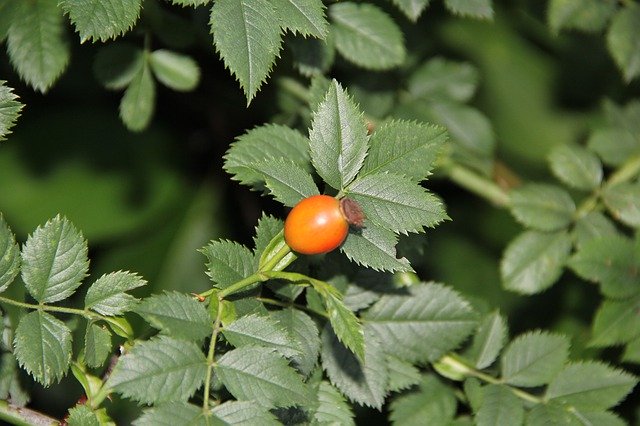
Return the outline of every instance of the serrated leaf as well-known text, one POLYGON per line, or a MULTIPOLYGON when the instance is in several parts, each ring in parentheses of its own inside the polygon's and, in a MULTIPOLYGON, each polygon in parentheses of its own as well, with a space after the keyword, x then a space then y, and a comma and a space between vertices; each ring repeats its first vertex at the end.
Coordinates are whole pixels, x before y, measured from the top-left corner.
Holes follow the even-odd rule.
POLYGON ((396 256, 397 235, 390 231, 372 224, 363 228, 358 231, 349 233, 346 239, 340 249, 350 260, 358 264, 378 270, 395 271, 413 271, 407 259, 403 257, 399 259, 396 256))
POLYGON ((621 235, 612 235, 600 238, 595 238, 583 244, 570 260, 570 266, 578 275, 587 280, 601 283, 601 290, 604 295, 611 297, 626 297, 640 291, 640 259, 634 254, 633 243, 630 239, 621 235))
POLYGON ((604 191, 603 196, 603 200, 613 217, 629 226, 636 227, 640 227, 640 183, 623 183, 608 187, 604 191))
POLYGON ((621 70, 626 81, 629 82, 640 74, 640 34, 637 30, 640 25, 640 7, 634 4, 630 4, 620 9, 613 18, 607 34, 607 45, 610 53, 621 70))
POLYGON ((338 390, 325 380, 319 383, 317 394, 318 404, 313 414, 314 422, 321 425, 331 424, 332 425, 342 425, 351 426, 355 425, 353 417, 355 416, 350 407, 338 390))
POLYGON ((152 117, 155 107, 155 102, 156 88, 148 61, 144 60, 143 65, 132 79, 121 100, 119 110, 121 119, 127 128, 132 131, 137 132, 144 130, 148 125, 152 117))
POLYGON ((603 175, 602 164, 596 155, 582 147, 578 145, 559 145, 552 150, 549 156, 550 167, 555 176, 565 184, 571 187, 587 191, 593 190, 600 185, 603 175))
POLYGON ((83 404, 79 404, 69 410, 69 414, 66 420, 67 426, 101 426, 100 422, 96 414, 91 409, 88 405, 83 404))
POLYGON ((272 3, 278 16, 280 17, 280 24, 283 29, 287 29, 294 33, 298 33, 308 37, 309 35, 320 38, 324 38, 327 34, 328 30, 328 23, 324 14, 324 5, 322 0, 273 0, 272 3))
POLYGON ((584 423, 581 421, 564 407, 558 404, 536 404, 531 410, 527 416, 526 421, 526 426, 584 426, 584 423))
POLYGON ((210 0, 170 0, 173 4, 183 6, 183 7, 187 6, 191 6, 195 7, 208 4, 212 1, 210 0))
POLYGON ((470 100, 475 93, 478 83, 479 78, 477 69, 470 64, 465 62, 458 62, 450 61, 440 57, 437 57, 429 60, 420 66, 417 70, 413 72, 408 81, 408 90, 412 97, 431 101, 435 99, 450 100, 460 102, 466 102, 470 100))
POLYGON ((107 357, 111 351, 111 334, 106 328, 93 323, 88 323, 85 335, 84 358, 87 365, 92 368, 96 368, 102 366, 107 357))
POLYGON ((119 43, 117 42, 105 46, 100 49, 96 55, 93 68, 95 76, 102 85, 108 89, 115 90, 125 89, 142 70, 144 66, 144 54, 143 50, 134 45, 124 42, 119 43))
POLYGON ((333 385, 337 387, 347 398, 357 403, 379 409, 384 402, 388 378, 385 355, 379 342, 375 335, 370 331, 365 330, 365 347, 364 362, 359 361, 354 354, 339 341, 332 328, 327 324, 322 332, 322 347, 321 351, 322 365, 333 385))
POLYGON ((336 189, 342 189, 353 180, 360 169, 367 153, 367 133, 361 113, 356 105, 339 83, 334 80, 329 87, 324 99, 315 112, 309 134, 311 160, 318 174, 331 186, 336 189))
POLYGON ((551 333, 538 331, 524 334, 518 337, 507 346, 501 359, 501 368, 502 380, 509 384, 528 387, 539 386, 550 382, 563 367, 568 358, 569 344, 568 340, 565 336, 551 333))
POLYGON ((483 390, 485 386, 480 383, 479 379, 473 377, 469 377, 464 380, 463 387, 464 393, 469 403, 469 407, 471 408, 474 413, 478 411, 482 403, 484 393, 483 390))
POLYGON ((267 408, 276 407, 286 407, 309 404, 311 398, 309 389, 300 376, 290 367, 285 359, 271 349, 254 346, 244 346, 228 352, 217 361, 216 371, 222 382, 233 396, 241 400, 252 400, 259 405, 267 408))
POLYGON ((504 345, 508 335, 508 327, 506 322, 499 312, 495 311, 484 318, 473 338, 472 344, 468 350, 464 354, 465 358, 471 360, 477 369, 484 369, 492 365, 497 358, 504 345))
POLYGON ((626 426, 627 422, 619 417, 615 414, 611 412, 605 411, 601 412, 576 412, 576 416, 580 418, 582 421, 588 425, 599 426, 626 426))
POLYGON ((395 356, 410 362, 434 361, 450 350, 454 349, 464 341, 476 326, 476 317, 469 303, 456 292, 440 284, 429 283, 414 285, 406 289, 406 293, 398 295, 385 295, 363 315, 366 327, 375 330, 378 336, 386 342, 386 346, 392 348, 395 356))
POLYGON ((252 163, 250 167, 261 175, 274 198, 286 206, 291 207, 295 206, 298 202, 305 198, 319 194, 317 187, 311 175, 293 162, 285 158, 264 160, 254 163, 252 163))
POLYGON ((35 380, 45 386, 59 381, 65 375, 68 370, 71 358, 71 332, 65 324, 51 315, 41 311, 34 311, 22 317, 15 331, 14 346, 14 353, 21 367, 31 374, 35 380))
POLYGON ((360 361, 364 360, 365 354, 365 347, 364 334, 361 323, 352 311, 348 309, 340 299, 331 293, 321 293, 331 325, 335 334, 341 343, 355 354, 360 361))
POLYGON ((615 1, 607 0, 603 1, 599 0, 550 0, 547 11, 547 21, 552 31, 556 33, 563 29, 575 29, 584 31, 595 32, 603 30, 611 17, 616 10, 616 5, 615 1))
POLYGON ((589 240, 611 236, 617 234, 617 230, 613 222, 600 212, 593 211, 582 217, 576 221, 573 231, 573 235, 576 245, 579 251, 589 240))
POLYGON ((154 295, 143 300, 133 311, 144 318, 152 326, 173 337, 196 341, 200 340, 212 333, 212 325, 210 316, 202 303, 187 295, 176 292, 167 292, 160 295, 154 295))
POLYGON ((417 21, 421 14, 426 9, 430 2, 430 0, 391 0, 409 19, 413 21, 417 21))
POLYGON ((13 20, 13 17, 16 9, 16 5, 20 4, 16 2, 11 0, 0 0, 0 42, 4 41, 7 35, 9 29, 13 20))
POLYGON ((257 260, 260 256, 262 254, 274 237, 276 237, 283 229, 283 221, 267 214, 263 213, 261 217, 258 221, 258 225, 256 227, 256 232, 253 238, 255 245, 254 253, 257 260))
POLYGON ((574 201, 566 191, 559 187, 553 185, 543 184, 527 184, 510 191, 510 206, 511 212, 517 220, 525 226, 534 229, 544 231, 554 231, 562 229, 568 226, 572 221, 576 208, 574 201))
POLYGON ((492 0, 444 0, 444 3, 447 9, 453 13, 458 15, 484 19, 493 19, 493 11, 492 0))
POLYGON ((402 175, 419 182, 427 177, 433 168, 436 159, 444 143, 447 139, 447 131, 442 127, 406 121, 391 121, 385 123, 372 134, 369 143, 369 151, 359 175, 360 177, 371 174, 388 172, 393 174, 402 175))
POLYGON ((370 4, 358 4, 350 2, 343 2, 329 6, 329 13, 332 23, 332 30, 335 37, 336 48, 340 54, 350 61, 365 68, 375 70, 384 70, 394 68, 404 62, 406 54, 402 32, 391 18, 379 8, 370 4))
POLYGON ((388 392, 397 392, 410 387, 419 383, 422 377, 420 371, 410 363, 402 360, 394 355, 387 355, 387 366, 389 373, 389 382, 387 388, 388 392))
POLYGON ((242 425, 273 426, 277 426, 281 424, 271 412, 264 408, 252 402, 242 401, 228 401, 213 408, 212 413, 215 419, 222 421, 224 425, 242 425))
POLYGON ((281 48, 282 40, 280 25, 280 20, 271 3, 265 0, 221 0, 215 2, 211 9, 210 23, 215 45, 226 65, 236 77, 247 98, 249 104, 269 74, 281 48))
POLYGON ((94 282, 87 292, 85 299, 85 308, 93 310, 107 316, 115 316, 120 315, 134 308, 139 300, 125 292, 144 286, 147 282, 135 273, 123 271, 117 271, 102 276, 94 282))
POLYGON ((97 41, 105 41, 109 39, 115 38, 129 31, 135 24, 139 17, 142 3, 143 0, 60 0, 59 4, 75 26, 82 43, 88 40, 97 41))
MULTIPOLYGON (((592 327, 592 337, 590 341, 590 346, 603 347, 628 343, 640 335, 640 306, 640 295, 633 298, 617 301, 605 299, 602 303, 595 315, 592 327)), ((638 293, 640 291, 640 286, 637 286, 638 293)))
POLYGON ((346 193, 360 204, 367 220, 392 231, 403 233, 414 232, 418 233, 424 231, 423 227, 431 227, 448 218, 441 201, 436 197, 417 184, 401 176, 387 173, 365 175, 363 178, 358 178, 345 189, 346 193))
POLYGON ((40 303, 50 303, 65 299, 72 295, 88 272, 87 243, 79 230, 64 217, 56 216, 44 225, 37 228, 27 240, 22 250, 22 279, 31 296, 40 303))
POLYGON ((202 384, 206 371, 206 358, 198 346, 193 343, 165 336, 161 336, 137 344, 127 353, 120 358, 106 384, 114 389, 125 397, 147 404, 155 404, 168 401, 186 401, 202 384))
POLYGON ((548 386, 545 398, 575 407, 576 409, 588 412, 605 410, 616 405, 631 391, 638 381, 636 377, 622 370, 613 368, 603 363, 592 361, 568 364, 554 379, 548 386))
POLYGON ((67 67, 70 56, 70 49, 65 36, 65 27, 62 13, 55 1, 47 0, 22 1, 14 11, 11 25, 8 30, 7 49, 12 64, 22 79, 33 88, 43 93, 49 89, 67 67))
POLYGON ((418 392, 406 394, 394 400, 390 405, 391 413, 390 418, 393 425, 400 426, 420 426, 425 424, 427 418, 429 426, 450 426, 456 411, 456 400, 451 388, 444 385, 437 379, 433 376, 429 374, 422 383, 418 392))
POLYGON ((177 91, 191 91, 197 86, 200 80, 200 69, 196 61, 189 56, 177 53, 169 50, 161 49, 152 52, 149 56, 149 63, 155 77, 164 85, 177 91))
POLYGON ((217 286, 219 288, 223 289, 253 273, 253 256, 250 250, 244 246, 231 241, 221 240, 223 241, 214 241, 205 246, 201 251, 207 258, 207 274, 217 286))
POLYGON ((242 317, 223 328, 223 333, 228 342, 237 348, 241 347, 251 345, 274 349, 279 352, 284 356, 291 358, 300 355, 299 351, 295 348, 292 340, 277 321, 268 316, 258 315, 255 314, 242 317))
POLYGON ((15 237, 5 220, 2 214, 0 212, 0 293, 6 290, 13 281, 20 271, 20 250, 18 245, 15 240, 15 237))
MULTIPOLYGON (((11 133, 11 129, 20 115, 20 113, 24 105, 16 99, 19 97, 13 93, 13 88, 6 86, 6 85, 4 80, 0 80, 0 141, 5 140, 7 135, 11 133)), ((2 11, 0 8, 0 14, 2 11)))
POLYGON ((619 128, 606 128, 599 129, 592 133, 588 140, 587 144, 588 148, 596 153, 602 160, 606 164, 613 166, 618 166, 624 163, 630 157, 640 152, 640 139, 636 138, 632 133, 625 129, 619 128))
POLYGON ((624 352, 622 356, 622 361, 635 363, 640 365, 640 337, 637 337, 626 345, 624 352))
POLYGON ((317 363, 320 347, 319 331, 314 321, 305 313, 297 309, 288 308, 277 311, 271 313, 271 317, 278 322, 292 342, 291 348, 295 350, 292 359, 295 367, 304 375, 309 375, 317 363))
POLYGON ((563 267, 568 258, 571 247, 571 240, 566 232, 548 233, 543 233, 532 231, 528 231, 521 234, 509 244, 503 255, 500 267, 501 276, 504 288, 523 294, 533 294, 538 293, 553 285, 562 273, 563 267))
POLYGON ((193 426, 207 426, 207 422, 203 415, 202 408, 186 402, 170 402, 145 409, 142 415, 133 422, 133 426, 174 426, 178 425, 193 426))
POLYGON ((475 416, 475 424, 479 426, 488 426, 508 424, 515 426, 520 426, 523 422, 525 413, 522 400, 517 397, 507 386, 490 384, 483 388, 483 396, 481 405, 475 416))

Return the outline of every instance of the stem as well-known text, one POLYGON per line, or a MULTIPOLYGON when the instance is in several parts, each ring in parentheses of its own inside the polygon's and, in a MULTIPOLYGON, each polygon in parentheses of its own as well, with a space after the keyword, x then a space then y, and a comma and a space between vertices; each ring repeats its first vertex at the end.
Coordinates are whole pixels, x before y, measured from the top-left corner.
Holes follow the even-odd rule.
POLYGON ((4 400, 0 400, 0 419, 8 422, 14 425, 21 426, 56 426, 61 425, 59 421, 42 413, 26 408, 16 406, 4 400))
POLYGON ((447 176, 455 183, 471 192, 488 200, 498 207, 507 207, 510 202, 509 194, 493 181, 469 169, 459 165, 451 163, 447 165, 442 169, 447 176))
POLYGON ((215 351, 217 340, 217 336, 220 330, 221 319, 224 307, 222 301, 222 297, 219 297, 218 302, 218 308, 208 349, 207 358, 207 370, 205 378, 202 410, 206 417, 208 416, 209 410, 210 387, 213 368, 215 351))
MULTIPOLYGON (((260 268, 258 272, 263 272, 270 271, 283 259, 289 254, 291 253, 291 248, 285 244, 279 250, 275 255, 260 268)), ((293 256, 290 262, 283 267, 287 266, 297 258, 293 256)))
POLYGON ((78 315, 88 319, 92 319, 94 320, 98 319, 102 320, 106 320, 106 318, 99 314, 86 310, 71 308, 62 307, 50 305, 40 304, 32 304, 18 301, 0 296, 0 303, 4 303, 15 306, 29 309, 38 310, 49 312, 67 313, 68 314, 78 315))
POLYGON ((263 273, 255 273, 229 286, 219 292, 218 295, 219 299, 221 300, 230 295, 236 293, 249 286, 258 282, 263 282, 268 280, 268 276, 263 273))
POLYGON ((636 176, 640 173, 640 156, 636 156, 629 159, 614 172, 609 178, 605 184, 606 187, 610 187, 630 180, 636 176))

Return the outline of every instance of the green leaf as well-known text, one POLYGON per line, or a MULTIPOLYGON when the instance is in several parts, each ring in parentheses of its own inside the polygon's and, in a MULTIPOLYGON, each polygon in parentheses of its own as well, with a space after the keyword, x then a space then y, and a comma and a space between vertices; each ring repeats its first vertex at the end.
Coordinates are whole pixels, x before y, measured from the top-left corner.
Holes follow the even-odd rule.
POLYGON ((354 418, 354 414, 348 404, 338 390, 325 380, 319 383, 317 394, 318 404, 313 415, 316 423, 323 425, 327 424, 351 426, 355 425, 354 418))
POLYGON ((289 207, 293 207, 300 201, 305 198, 319 194, 317 187, 311 175, 293 162, 284 158, 279 159, 269 159, 254 163, 250 166, 260 174, 276 200, 289 207))
POLYGON ((613 222, 600 212, 592 211, 587 214, 576 221, 573 231, 573 236, 579 251, 589 240, 612 236, 616 234, 617 230, 613 222))
POLYGON ((284 126, 272 124, 268 124, 251 130, 238 138, 231 146, 224 157, 225 161, 224 169, 232 175, 232 179, 239 181, 243 184, 255 187, 264 180, 262 175, 253 169, 253 164, 260 161, 273 158, 283 158, 293 162, 306 171, 311 172, 309 149, 309 140, 299 132, 284 126))
POLYGON ((606 128, 604 129, 599 129, 592 133, 588 140, 588 148, 596 153, 602 160, 605 163, 612 166, 618 166, 624 163, 627 159, 636 154, 640 153, 640 140, 633 136, 633 134, 625 129, 617 128, 606 128))
MULTIPOLYGON (((597 311, 593 320, 591 346, 602 347, 627 343, 640 335, 640 306, 640 296, 635 296, 634 298, 617 301, 605 299, 597 311)), ((636 289, 640 292, 640 288, 636 289)))
POLYGON ((224 425, 242 425, 277 426, 281 424, 271 412, 251 401, 229 401, 214 407, 211 411, 215 419, 222 421, 224 425))
POLYGON ((551 286, 560 276, 571 249, 571 240, 566 232, 548 233, 543 233, 532 231, 528 231, 521 234, 509 244, 505 251, 501 262, 500 269, 504 288, 523 294, 533 294, 541 292, 551 286))
POLYGON ((453 13, 459 15, 482 19, 493 19, 493 13, 492 0, 444 0, 444 3, 447 9, 453 13))
POLYGON ((576 414, 577 417, 581 418, 584 424, 592 425, 605 426, 623 426, 627 425, 627 422, 621 419, 618 415, 607 411, 602 412, 589 412, 585 413, 581 412, 576 414))
POLYGON ((149 62, 154 75, 164 85, 177 91, 191 91, 197 86, 200 80, 200 69, 196 61, 189 56, 177 53, 169 50, 161 49, 152 52, 149 56, 149 62))
POLYGON ((378 270, 395 271, 414 271, 406 258, 396 258, 396 252, 397 236, 391 231, 379 227, 372 224, 357 231, 349 233, 346 239, 340 249, 350 260, 360 265, 378 270))
POLYGON ((12 22, 8 32, 7 49, 10 60, 22 79, 33 88, 43 93, 48 91, 53 84, 66 68, 70 57, 70 49, 65 36, 65 28, 63 16, 55 1, 47 0, 22 1, 14 11, 12 22))
POLYGON ((365 354, 365 347, 364 334, 361 323, 352 311, 348 309, 340 299, 331 293, 325 292, 321 292, 324 301, 331 325, 335 334, 341 343, 355 354, 359 360, 364 360, 365 354))
POLYGON ((139 17, 142 3, 142 0, 111 0, 107 1, 99 0, 60 0, 59 5, 69 17, 79 34, 82 43, 88 40, 97 41, 104 41, 120 36, 132 29, 139 17))
POLYGON ((322 75, 329 72, 335 60, 335 44, 333 35, 330 32, 324 40, 312 38, 305 38, 297 37, 287 41, 289 47, 293 53, 294 65, 302 75, 309 77, 322 75))
POLYGON ((231 241, 221 240, 223 241, 213 241, 200 250, 207 258, 207 274, 217 286, 219 288, 223 289, 253 273, 253 256, 250 250, 244 246, 231 241))
POLYGON ((69 415, 66 419, 67 426, 101 426, 100 422, 95 412, 91 410, 90 406, 83 404, 79 404, 69 410, 69 415))
POLYGON ((96 368, 102 366, 107 357, 110 353, 112 348, 111 341, 111 334, 106 327, 99 326, 93 323, 88 323, 85 335, 84 358, 87 365, 92 368, 96 368))
POLYGON ((415 366, 393 355, 387 355, 387 366, 389 374, 388 392, 397 392, 408 388, 419 383, 421 379, 421 373, 415 366))
POLYGON ((430 0, 391 0, 410 20, 414 22, 418 20, 423 11, 426 9, 430 2, 430 0))
POLYGON ((602 181, 603 174, 602 165, 597 156, 590 151, 578 145, 559 145, 552 150, 549 156, 550 167, 555 176, 565 184, 571 187, 582 190, 589 191, 598 187, 602 181))
POLYGON ((396 67, 404 62, 406 54, 402 32, 391 18, 379 8, 370 4, 358 4, 351 2, 344 2, 330 5, 329 12, 332 23, 332 30, 335 37, 336 48, 340 54, 350 61, 365 68, 375 70, 384 70, 396 67))
POLYGON ((429 101, 436 99, 446 100, 461 102, 468 102, 473 96, 477 88, 479 77, 477 69, 469 63, 450 61, 441 57, 437 57, 427 61, 420 66, 417 70, 413 72, 408 81, 408 90, 412 97, 429 101))
POLYGON ((147 404, 155 404, 168 401, 186 401, 202 384, 206 371, 206 359, 198 346, 193 343, 165 336, 161 336, 134 345, 131 350, 120 358, 106 384, 114 389, 125 397, 147 404))
POLYGON ((616 10, 616 5, 615 1, 607 0, 550 0, 547 12, 547 21, 552 31, 556 33, 563 29, 574 29, 592 32, 598 32, 604 30, 611 17, 616 10))
POLYGON ((423 232, 425 227, 432 227, 448 218, 445 212, 442 202, 435 196, 427 191, 419 185, 401 176, 387 173, 370 174, 356 180, 345 189, 346 193, 359 203, 368 221, 395 232, 405 233, 412 232, 423 232))
POLYGON ((148 125, 152 117, 155 107, 156 86, 152 76, 150 67, 148 62, 144 60, 143 66, 139 69, 127 88, 121 101, 119 110, 121 119, 127 128, 132 131, 137 132, 144 130, 148 125))
POLYGON ((71 340, 72 342, 71 332, 65 324, 51 315, 41 311, 34 311, 22 317, 15 331, 14 346, 14 353, 21 367, 31 374, 34 379, 46 387, 55 382, 59 382, 68 370, 72 354, 71 340))
POLYGON ((284 356, 290 358, 300 355, 298 349, 293 347, 294 343, 290 337, 276 320, 268 316, 252 314, 242 317, 223 328, 223 333, 228 342, 237 347, 241 347, 252 345, 275 349, 284 356))
POLYGON ((144 65, 144 55, 143 50, 134 45, 124 42, 116 42, 102 47, 97 53, 93 67, 94 73, 99 82, 107 89, 118 90, 126 88, 139 73, 142 72, 144 65))
POLYGON ((497 358, 504 345, 508 335, 508 326, 505 320, 497 310, 485 317, 474 335, 471 347, 464 353, 465 358, 471 360, 477 369, 484 369, 492 365, 497 358))
POLYGON ((567 360, 570 345, 566 336, 540 331, 525 333, 512 341, 506 348, 501 360, 501 366, 502 380, 509 384, 527 387, 539 386, 550 382, 562 368, 567 360))
POLYGON ((636 377, 621 370, 613 368, 603 363, 591 361, 568 364, 554 379, 548 386, 545 397, 550 400, 573 406, 577 409, 588 412, 605 410, 616 405, 631 391, 638 381, 636 377))
POLYGON ((458 347, 476 327, 476 316, 469 303, 456 292, 439 283, 415 284, 406 289, 406 293, 395 295, 385 295, 363 315, 366 327, 375 330, 378 336, 386 343, 386 347, 393 348, 393 354, 401 359, 412 362, 435 361, 447 352, 458 347))
POLYGON ((297 309, 287 308, 277 311, 272 311, 270 315, 283 329, 291 343, 291 347, 295 352, 292 357, 293 365, 305 376, 309 375, 317 363, 320 347, 319 331, 314 321, 307 314, 297 309))
POLYGON ((215 45, 226 65, 235 76, 244 92, 249 104, 258 91, 262 83, 267 77, 280 51, 282 40, 280 25, 280 18, 274 9, 271 3, 266 0, 220 0, 215 2, 211 9, 210 23, 215 45))
POLYGON ((321 351, 322 365, 331 382, 335 386, 349 399, 360 404, 379 409, 383 405, 386 394, 386 390, 388 379, 388 373, 385 355, 379 341, 371 331, 365 330, 365 347, 364 362, 359 361, 354 354, 339 341, 332 328, 327 324, 322 333, 322 347, 321 351))
POLYGON ((578 419, 575 415, 562 406, 557 404, 547 404, 537 404, 532 408, 527 417, 526 422, 526 426, 584 426, 584 423, 578 419))
POLYGON ((394 426, 420 426, 425 424, 425 418, 430 426, 450 426, 456 412, 456 400, 451 388, 444 385, 432 375, 428 375, 421 385, 419 391, 406 394, 394 400, 390 406, 391 411, 390 418, 394 426))
POLYGON ((318 174, 331 186, 336 189, 342 189, 353 180, 360 169, 367 153, 367 133, 361 113, 356 105, 339 83, 333 80, 323 100, 314 115, 309 134, 311 160, 318 174))
POLYGON ((294 33, 298 33, 307 36, 312 36, 320 38, 324 38, 327 34, 328 30, 328 23, 324 14, 324 6, 322 0, 273 0, 272 3, 277 15, 281 18, 280 24, 283 29, 287 29, 294 33))
POLYGON ((133 309, 138 302, 138 299, 124 292, 146 285, 147 282, 135 273, 121 271, 117 271, 102 276, 94 282, 87 292, 85 299, 85 308, 93 310, 107 316, 117 316, 133 309))
POLYGON ((17 101, 18 96, 13 93, 13 89, 5 85, 6 81, 0 79, 0 141, 5 140, 7 135, 11 133, 11 129, 20 115, 21 110, 24 106, 21 102, 17 101))
POLYGON ((640 75, 640 34, 637 30, 640 25, 640 7, 635 4, 631 4, 620 9, 613 18, 607 34, 607 45, 610 53, 623 74, 624 78, 628 82, 640 75))
POLYGON ((511 212, 517 220, 525 226, 538 230, 545 231, 554 231, 562 229, 568 226, 572 221, 576 208, 575 204, 571 197, 566 191, 559 187, 545 184, 527 184, 515 189, 510 192, 510 204, 511 212))
POLYGON ((622 358, 622 361, 635 363, 640 365, 640 337, 637 337, 626 345, 622 358))
POLYGON ((0 355, 0 399, 7 400, 11 400, 14 405, 23 406, 29 402, 30 397, 21 384, 20 371, 16 359, 12 353, 8 352, 5 352, 0 355))
POLYGON ((254 256, 257 262, 268 247, 270 242, 279 234, 283 231, 283 221, 272 216, 267 215, 263 213, 261 218, 258 220, 258 224, 255 228, 256 232, 253 238, 255 245, 254 256))
POLYGON ((637 293, 640 289, 638 282, 640 275, 640 260, 634 253, 634 244, 630 239, 621 235, 612 235, 600 238, 596 238, 586 242, 571 259, 570 266, 578 275, 587 280, 601 283, 601 290, 604 295, 611 297, 625 297, 637 293))
POLYGON ((370 148, 359 176, 388 172, 393 174, 402 175, 419 182, 429 176, 439 153, 444 143, 447 139, 447 131, 442 127, 407 121, 391 121, 385 123, 373 133, 369 142, 370 148))
POLYGON ((243 346, 226 353, 217 361, 216 372, 222 382, 233 396, 240 400, 248 400, 266 408, 277 407, 286 407, 309 404, 311 399, 310 392, 307 386, 299 375, 288 365, 287 361, 272 349, 255 346, 243 346))
POLYGON ((62 300, 70 296, 80 285, 88 270, 87 243, 80 232, 65 218, 58 215, 43 226, 39 226, 27 240, 22 250, 22 278, 28 291, 35 300, 41 303, 48 303, 62 300))
POLYGON ((167 292, 160 295, 154 295, 146 299, 133 310, 141 316, 150 324, 164 333, 173 337, 189 340, 198 341, 211 334, 212 330, 211 319, 203 303, 196 300, 188 295, 176 292, 167 292))
POLYGON ((632 227, 640 227, 640 183, 622 183, 611 187, 607 187, 603 194, 603 201, 614 218, 632 227))
POLYGON ((206 426, 208 422, 204 419, 202 408, 186 402, 170 402, 145 409, 142 415, 133 422, 133 426, 174 426, 178 425, 199 426, 206 426))
POLYGON ((4 41, 7 36, 7 34, 13 20, 14 14, 16 10, 19 3, 12 0, 0 0, 0 42, 4 41))
POLYGON ((13 281, 20 271, 20 250, 18 245, 15 240, 15 237, 5 220, 2 214, 0 212, 0 293, 6 290, 13 281))
POLYGON ((502 385, 488 384, 483 390, 483 396, 481 405, 475 416, 475 424, 479 426, 488 426, 508 424, 515 426, 520 426, 523 422, 525 413, 522 400, 515 395, 510 388, 502 385))

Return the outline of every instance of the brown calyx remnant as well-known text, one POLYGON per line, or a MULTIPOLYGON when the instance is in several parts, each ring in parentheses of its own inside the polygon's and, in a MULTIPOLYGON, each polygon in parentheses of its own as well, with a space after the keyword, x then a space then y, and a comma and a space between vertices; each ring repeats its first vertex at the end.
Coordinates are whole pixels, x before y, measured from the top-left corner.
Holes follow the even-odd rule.
POLYGON ((350 225, 356 228, 362 228, 364 225, 364 221, 366 217, 359 204, 355 200, 348 198, 342 198, 340 201, 340 209, 349 224, 350 225))

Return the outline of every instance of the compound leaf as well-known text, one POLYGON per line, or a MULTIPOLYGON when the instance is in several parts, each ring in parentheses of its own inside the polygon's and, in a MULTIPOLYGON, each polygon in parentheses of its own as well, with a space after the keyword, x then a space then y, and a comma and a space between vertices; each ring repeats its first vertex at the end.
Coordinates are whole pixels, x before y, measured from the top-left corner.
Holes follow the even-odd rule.
POLYGON ((566 191, 559 187, 545 184, 528 184, 510 191, 510 201, 511 211, 515 218, 525 226, 538 230, 545 231, 554 231, 562 229, 568 226, 572 221, 576 206, 570 195, 566 191))
POLYGON ((602 181, 603 174, 602 165, 599 158, 592 152, 578 145, 559 145, 552 150, 549 157, 550 166, 552 171, 557 178, 565 184, 571 187, 582 190, 589 191, 598 187, 602 181))

